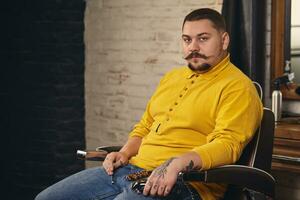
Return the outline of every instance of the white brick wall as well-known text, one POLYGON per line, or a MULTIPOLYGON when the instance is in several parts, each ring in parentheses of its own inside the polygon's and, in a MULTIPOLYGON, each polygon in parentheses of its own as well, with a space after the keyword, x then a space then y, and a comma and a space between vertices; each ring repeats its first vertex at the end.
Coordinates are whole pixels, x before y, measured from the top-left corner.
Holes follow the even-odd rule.
MULTIPOLYGON (((221 11, 222 0, 149 0, 145 1, 137 0, 86 0, 87 4, 85 16, 85 34, 86 56, 85 85, 86 107, 86 139, 87 149, 93 149, 98 146, 102 145, 123 144, 127 139, 128 134, 134 125, 140 118, 144 110, 148 100, 151 96, 163 74, 176 66, 184 65, 180 44, 181 28, 184 17, 192 10, 202 7, 209 7, 221 11)), ((87 163, 87 168, 95 164, 87 163)))

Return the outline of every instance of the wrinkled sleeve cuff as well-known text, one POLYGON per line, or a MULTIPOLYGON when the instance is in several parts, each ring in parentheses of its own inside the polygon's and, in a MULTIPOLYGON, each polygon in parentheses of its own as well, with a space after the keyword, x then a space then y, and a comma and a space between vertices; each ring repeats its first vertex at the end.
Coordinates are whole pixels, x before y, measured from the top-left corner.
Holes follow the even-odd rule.
POLYGON ((206 150, 200 147, 198 148, 193 149, 193 151, 197 153, 200 156, 202 164, 201 169, 202 170, 206 170, 212 168, 212 165, 210 157, 206 150))

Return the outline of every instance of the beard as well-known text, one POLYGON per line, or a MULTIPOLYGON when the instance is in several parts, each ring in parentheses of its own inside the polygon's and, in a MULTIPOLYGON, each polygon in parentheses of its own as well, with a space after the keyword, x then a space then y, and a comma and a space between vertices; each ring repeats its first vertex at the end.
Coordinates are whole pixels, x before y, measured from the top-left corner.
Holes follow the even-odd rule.
MULTIPOLYGON (((198 64, 197 66, 197 63, 193 64, 190 62, 189 61, 188 66, 192 71, 199 72, 204 72, 208 70, 211 66, 210 64, 206 63, 198 64)), ((192 52, 188 55, 183 58, 187 60, 188 61, 189 59, 196 58, 201 58, 207 60, 209 57, 196 51, 194 51, 192 52)))
POLYGON ((193 71, 198 72, 203 72, 208 71, 211 66, 211 65, 207 63, 203 63, 199 65, 196 66, 191 64, 192 63, 188 63, 188 67, 193 71))

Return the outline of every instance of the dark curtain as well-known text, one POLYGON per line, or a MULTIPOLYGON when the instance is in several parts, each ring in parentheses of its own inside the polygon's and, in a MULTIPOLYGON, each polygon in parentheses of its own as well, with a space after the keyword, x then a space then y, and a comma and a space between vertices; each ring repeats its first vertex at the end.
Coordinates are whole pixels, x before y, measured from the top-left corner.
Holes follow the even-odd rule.
POLYGON ((260 83, 263 88, 264 84, 265 64, 265 48, 266 44, 265 40, 266 28, 266 0, 224 0, 223 3, 222 13, 225 18, 227 26, 227 31, 229 32, 231 41, 229 49, 231 56, 231 61, 248 76, 254 81, 256 81, 260 83))

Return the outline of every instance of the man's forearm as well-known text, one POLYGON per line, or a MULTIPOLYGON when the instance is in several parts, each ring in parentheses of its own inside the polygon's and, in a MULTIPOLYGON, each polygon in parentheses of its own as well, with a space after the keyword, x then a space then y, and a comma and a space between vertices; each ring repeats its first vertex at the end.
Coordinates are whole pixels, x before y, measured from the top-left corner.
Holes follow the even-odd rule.
POLYGON ((178 170, 183 172, 187 172, 192 170, 201 169, 202 165, 202 162, 200 156, 195 152, 191 152, 187 153, 178 157, 174 161, 179 168, 178 170))
POLYGON ((128 158, 129 159, 133 156, 137 154, 142 141, 142 138, 137 136, 136 136, 129 138, 125 145, 124 145, 120 151, 121 152, 125 154, 128 158))
POLYGON ((153 196, 157 195, 162 196, 167 196, 170 192, 176 181, 179 173, 182 172, 187 172, 193 170, 200 169, 202 165, 202 162, 200 156, 195 152, 190 152, 183 155, 177 157, 173 157, 166 161, 158 167, 154 169, 150 176, 148 177, 147 181, 143 190, 143 194, 145 195, 149 195, 149 194, 153 196))

